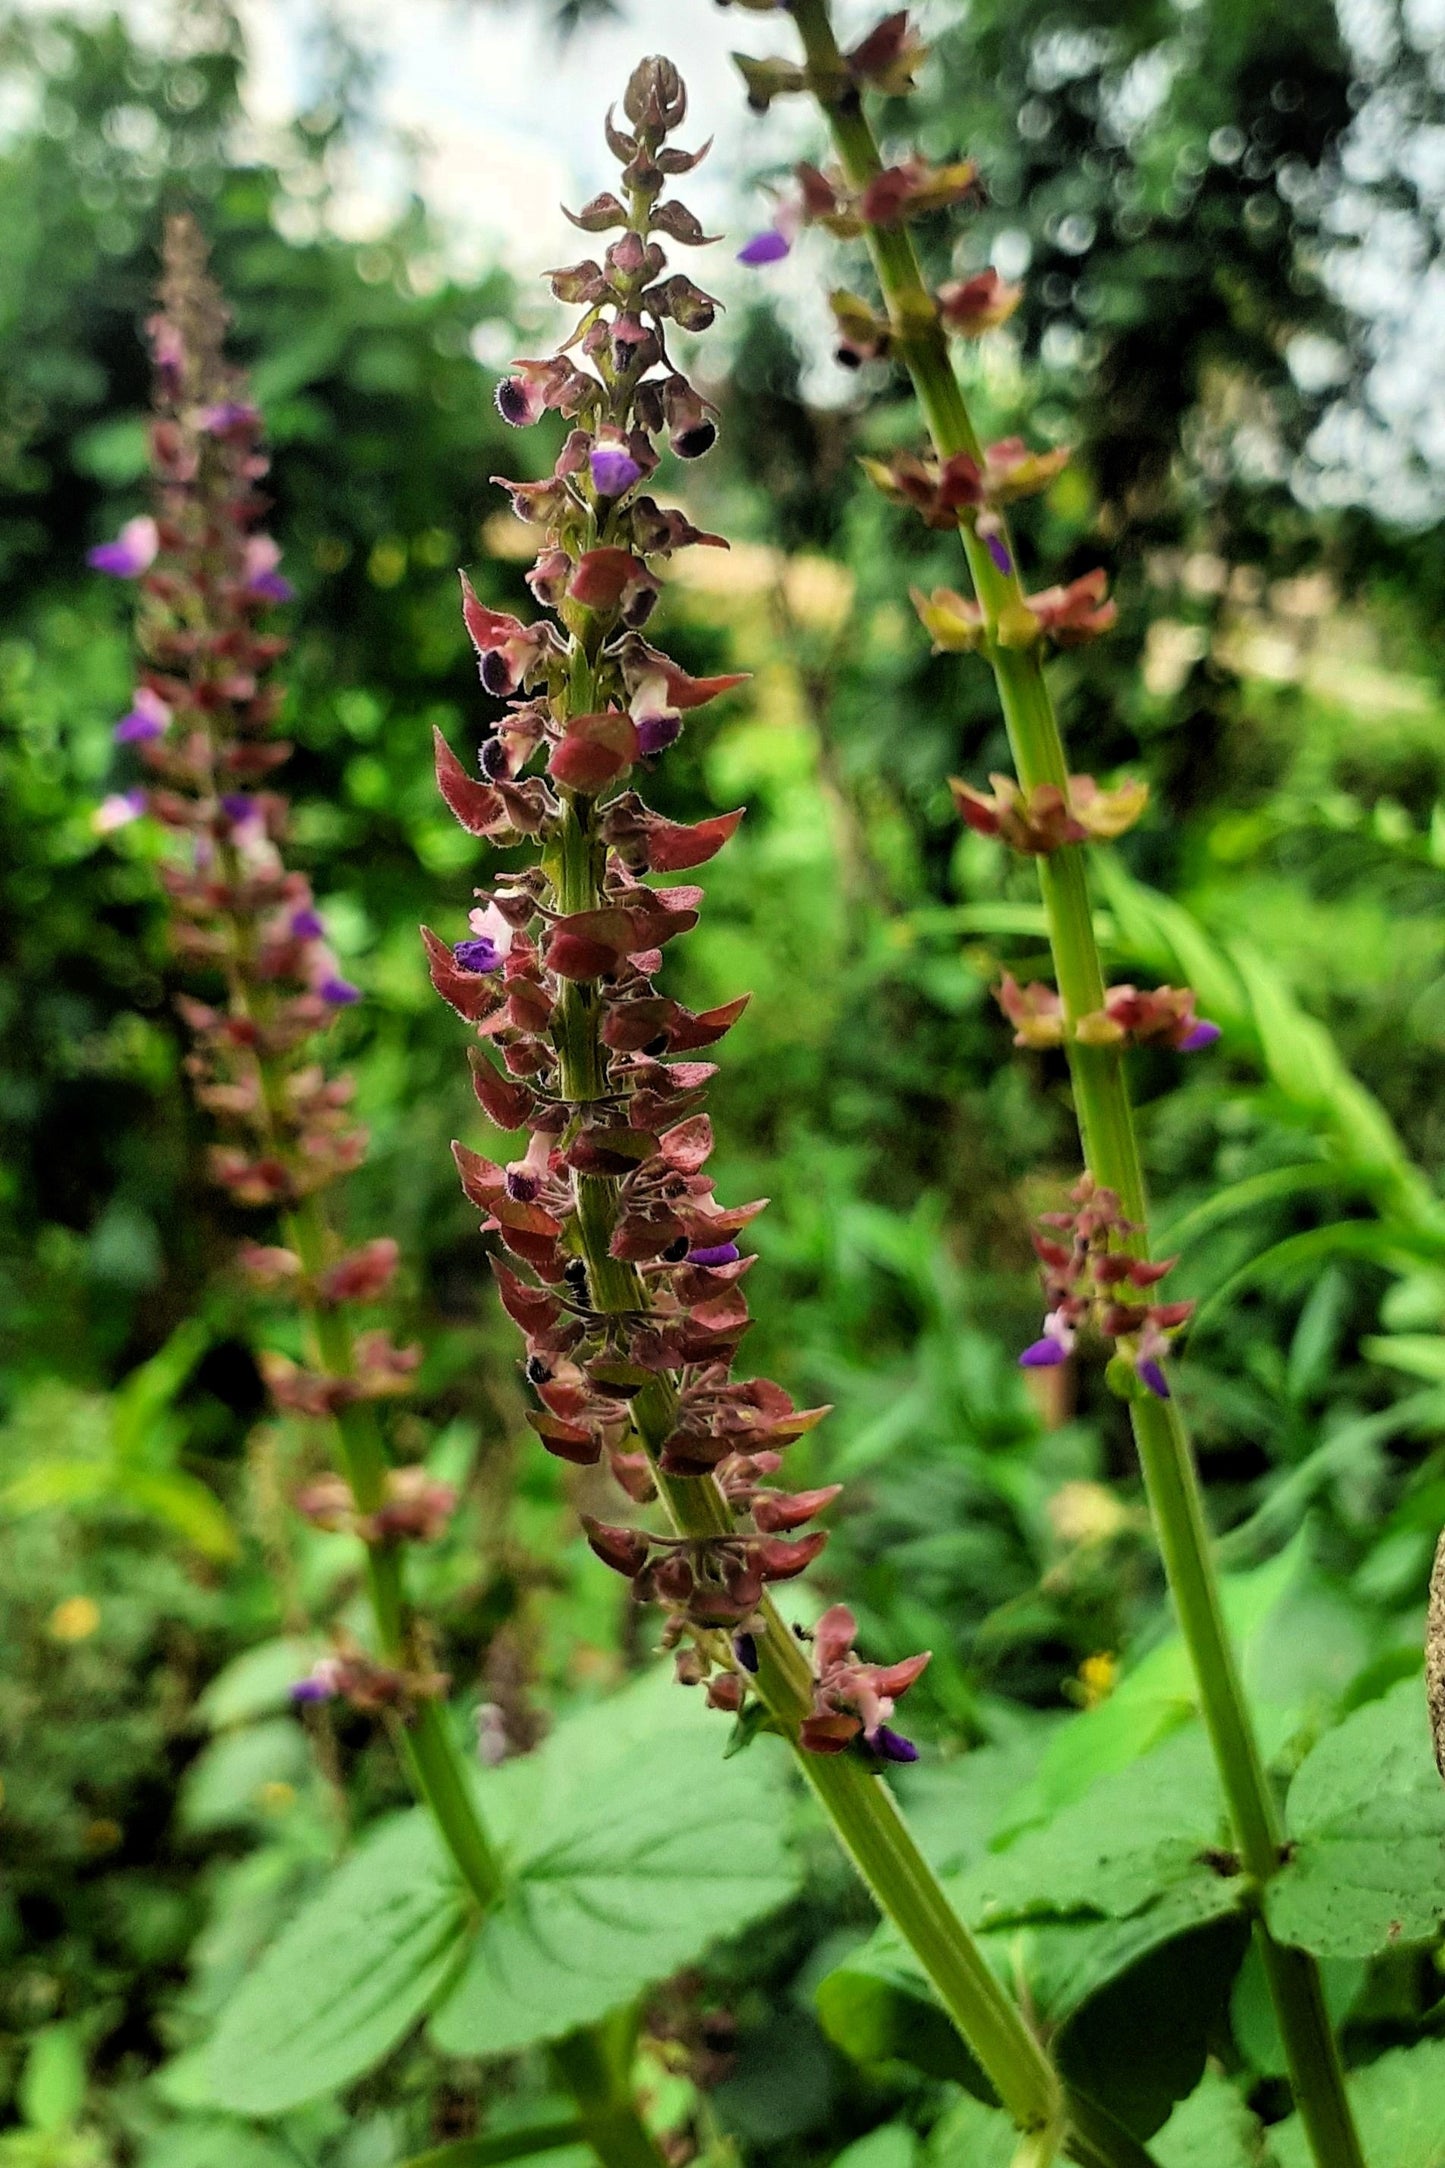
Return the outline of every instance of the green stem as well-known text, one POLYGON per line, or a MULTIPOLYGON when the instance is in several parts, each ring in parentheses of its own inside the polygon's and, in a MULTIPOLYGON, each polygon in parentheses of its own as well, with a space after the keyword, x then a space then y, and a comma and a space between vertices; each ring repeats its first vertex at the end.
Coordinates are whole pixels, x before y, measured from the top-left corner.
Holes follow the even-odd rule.
MULTIPOLYGON (((885 1784, 853 1756, 819 1756, 800 1748, 800 1725, 812 1706, 811 1672, 806 1656, 769 1598, 760 1607, 756 1688, 770 1715, 797 1755, 799 1766, 866 1886, 915 1954, 948 2013, 1015 2122, 1025 2132, 1058 2131, 1063 2149, 1086 2168, 1148 2168, 1150 2155, 1096 2107, 1068 2095, 1043 2048, 950 1904, 885 1784)), ((677 1534, 704 1537, 735 1533, 735 1518, 715 1479, 670 1477, 656 1465, 676 1419, 676 1395, 669 1381, 657 1377, 633 1401, 633 1427, 654 1465, 659 1492, 677 1534)), ((594 1309, 627 1314, 646 1308, 647 1292, 637 1269, 609 1253, 618 1204, 617 1182, 609 1177, 581 1176, 576 1181, 577 1220, 594 1309)), ((559 856, 558 902, 567 913, 595 908, 599 901, 602 859, 587 800, 571 800, 564 814, 559 856)), ((598 1095, 600 1073, 592 990, 570 988, 556 1034, 563 1097, 579 1103, 598 1095), (592 1044, 588 1045, 577 1021, 591 1010, 592 1044)))
MULTIPOLYGON (((424 1697, 411 1720, 399 1728, 399 1751, 414 1793, 430 1815, 480 1911, 497 1904, 506 1888, 502 1865, 480 1815, 473 1783, 442 1703, 424 1697)), ((661 2157, 639 2114, 625 2071, 586 2028, 553 2044, 549 2052, 556 2076, 578 2105, 580 2134, 606 2168, 663 2168, 661 2157)), ((387 1661, 405 1669, 411 1660, 410 1621, 402 1549, 392 1542, 366 1545, 366 1580, 381 1652, 387 1661)), ((374 1512, 383 1501, 388 1463, 380 1427, 370 1403, 354 1402, 340 1410, 335 1419, 341 1465, 359 1511, 374 1512)), ((312 1304, 308 1313, 323 1371, 343 1378, 354 1371, 353 1336, 344 1308, 312 1304)), ((298 1202, 286 1219, 284 1233, 312 1281, 327 1261, 327 1226, 315 1195, 298 1202)))
MULTIPOLYGON (((1261 1887, 1281 1864, 1281 1828, 1223 1618, 1198 1476, 1178 1406, 1146 1396, 1131 1406, 1133 1428, 1162 1555, 1244 1866, 1261 1887)), ((1312 1956, 1274 1943, 1261 1917, 1256 1929, 1302 2120, 1319 2168, 1365 2168, 1345 2090, 1343 2071, 1312 1956)), ((909 233, 901 227, 869 229, 868 243, 895 333, 895 348, 912 380, 939 457, 981 450, 909 233)), ((1004 647, 993 637, 1000 615, 1023 598, 1012 547, 1008 573, 1000 570, 969 525, 960 530, 973 582, 990 632, 989 650, 1019 778, 1024 787, 1067 783, 1067 757, 1038 647, 1004 647)), ((1147 1201, 1123 1059, 1119 1048, 1082 1045, 1069 1032, 1070 1069, 1086 1164, 1097 1181, 1117 1192, 1127 1215, 1142 1229, 1134 1244, 1142 1253, 1147 1201)), ((1103 1005, 1105 985, 1093 926, 1083 851, 1075 845, 1039 859, 1040 878, 1066 1029, 1103 1005)), ((848 183, 861 187, 881 169, 881 157, 856 89, 848 83, 825 0, 791 0, 812 79, 848 183)))

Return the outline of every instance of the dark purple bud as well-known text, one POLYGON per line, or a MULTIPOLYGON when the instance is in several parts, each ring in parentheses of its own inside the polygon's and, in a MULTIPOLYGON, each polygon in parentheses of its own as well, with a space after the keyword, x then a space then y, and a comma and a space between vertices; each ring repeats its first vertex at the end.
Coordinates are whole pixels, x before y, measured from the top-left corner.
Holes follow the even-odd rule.
POLYGON ((516 680, 511 663, 504 648, 496 647, 485 651, 480 658, 479 673, 484 688, 496 698, 508 698, 516 689, 516 680))
POLYGON ((682 724, 680 716, 669 711, 656 715, 639 718, 636 723, 637 734, 640 752, 645 756, 657 755, 676 741, 681 734, 682 724))
POLYGON ((223 811, 231 822, 238 823, 245 821, 253 812, 253 801, 249 795, 241 793, 228 793, 222 795, 220 802, 223 811))
POLYGON ((991 531, 986 533, 984 539, 990 556, 997 569, 1003 574, 1008 575, 1013 569, 1011 556, 1000 534, 991 531))
POLYGON ((871 1732, 866 1734, 867 1742, 875 1754, 887 1761, 898 1763, 914 1763, 920 1758, 915 1744, 886 1725, 879 1725, 871 1732))
POLYGON ((1171 1398, 1168 1382, 1160 1364, 1152 1358, 1144 1357, 1137 1362, 1136 1373, 1149 1391, 1162 1400, 1167 1400, 1171 1398))
POLYGON ((480 748, 479 763, 483 775, 492 780, 506 776, 510 768, 506 750, 500 739, 494 735, 484 740, 480 748))
POLYGON ((592 478, 599 495, 608 498, 619 498, 641 478, 641 468, 625 449, 611 445, 598 445, 590 453, 590 465, 592 478))
MULTIPOLYGON (((689 1255, 689 1241, 684 1235, 669 1243, 660 1254, 664 1263, 679 1263, 689 1255)), ((667 1042, 664 1036, 658 1051, 665 1049, 667 1042)))
POLYGON ((293 1703, 300 1705, 317 1704, 333 1698, 336 1688, 323 1679, 315 1676, 308 1676, 293 1683, 289 1690, 289 1697, 293 1703))
POLYGON ((718 1245, 689 1248, 686 1261, 691 1265, 703 1267, 720 1266, 737 1262, 742 1254, 734 1243, 729 1242, 718 1245))
POLYGON ((1045 1337, 1036 1341, 1023 1351, 1018 1358, 1019 1366, 1028 1368, 1053 1366, 1063 1363, 1067 1358, 1068 1351, 1056 1339, 1045 1337))
POLYGON ((501 967, 503 959, 494 941, 490 937, 482 936, 464 940, 454 945, 453 953, 457 963, 463 970, 481 975, 491 974, 501 967))
POLYGON ((295 590, 290 581, 278 572, 271 571, 258 574, 249 580, 248 587, 251 594, 273 603, 281 604, 294 600, 295 590))
POLYGON ((754 237, 738 252, 737 261, 749 267, 764 266, 782 260, 790 253, 791 243, 777 228, 769 228, 754 237))
POLYGON ((1178 1052, 1189 1053, 1201 1050, 1215 1043, 1221 1037, 1221 1028, 1214 1022, 1200 1019, 1178 1044, 1178 1052))
POLYGON ((352 1005, 361 999, 360 988, 336 975, 329 975, 318 984, 317 991, 323 1000, 330 1005, 338 1007, 352 1005))
POLYGON ((536 1174, 520 1165, 508 1169, 504 1178, 506 1192, 513 1201, 526 1204, 533 1203, 540 1193, 541 1183, 536 1174))
POLYGON ((671 448, 679 458, 692 459, 705 455, 716 441, 717 433, 715 425, 709 419, 704 419, 694 427, 681 431, 671 439, 671 448))
POLYGON ((249 403, 226 401, 204 408, 199 415, 199 425, 205 433, 221 436, 236 428, 253 426, 260 420, 258 409, 249 403))
POLYGON ((508 377, 500 380, 495 390, 495 404, 502 419, 513 427, 525 427, 536 421, 543 410, 544 402, 540 390, 523 378, 508 377))
POLYGON ((757 1674, 759 1667, 759 1657, 755 1638, 751 1633, 739 1632, 733 1636, 732 1645, 734 1656, 741 1667, 750 1674, 757 1674))
POLYGON ((299 909, 292 914, 289 924, 291 933, 296 939, 307 940, 321 939, 324 935, 324 924, 319 914, 314 908, 308 906, 299 909))

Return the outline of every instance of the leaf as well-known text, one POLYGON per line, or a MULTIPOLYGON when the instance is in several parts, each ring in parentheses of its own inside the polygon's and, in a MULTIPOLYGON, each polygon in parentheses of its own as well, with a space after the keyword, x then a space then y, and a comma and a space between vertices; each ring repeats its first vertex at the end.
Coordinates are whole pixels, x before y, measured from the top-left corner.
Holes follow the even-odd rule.
POLYGON ((586 2142, 586 2125, 579 2117, 573 2117, 483 2134, 436 2147, 406 2160, 402 2168, 500 2168, 500 2164, 551 2153, 586 2142))
MULTIPOLYGON (((980 1929, 1046 1914, 1090 1913, 1125 1919, 1182 1884, 1225 1880, 1203 1855, 1226 1844, 1228 1833, 1207 1740, 1193 1725, 1117 1773, 1105 1776, 1043 1827, 1028 1830, 1008 1847, 980 1858, 958 1886, 966 1918, 980 1929)), ((1214 1892, 1205 1891, 1204 1917, 1214 1911, 1214 1892)))
POLYGON ((228 1517, 210 1489, 197 1478, 179 1470, 157 1471, 122 1464, 116 1475, 114 1495, 154 1518, 166 1523, 206 1557, 224 1561, 236 1556, 240 1545, 228 1517))
POLYGON ((370 1835, 274 1942, 223 2012, 207 2056, 213 2094, 221 2107, 247 2115, 272 2116, 353 2082, 404 2039, 453 1973, 465 1937, 470 1905, 424 1812, 414 1810, 390 1820, 370 1835))
POLYGON ((1289 1790, 1287 1820, 1293 1854, 1267 1891, 1267 1914, 1275 1935, 1324 1957, 1366 1958, 1398 1945, 1433 1939, 1445 1910, 1445 1794, 1430 1749, 1423 1686, 1411 1677, 1328 1732, 1301 1765, 1289 1790))
POLYGON ((510 1887, 483 1922, 461 1977, 432 2020, 432 2036, 445 2053, 503 2055, 591 2023, 788 1899, 799 1879, 785 1840, 786 1813, 783 1759, 761 1747, 725 1762, 726 1732, 700 1703, 657 1675, 601 1708, 560 1725, 540 1753, 487 1774, 480 1790, 489 1825, 503 1831, 510 1887))
MULTIPOLYGON (((1445 2041, 1430 2040, 1386 2053, 1366 2068, 1349 2076, 1348 2087, 1369 2168, 1445 2168, 1445 2041)), ((1270 2129, 1270 2146, 1278 2168, 1311 2168, 1314 2158, 1297 2114, 1270 2129)))
POLYGON ((18 2104, 25 2122, 35 2130, 55 2134, 73 2127, 84 2104, 88 2082, 86 2057, 80 2032, 74 2023, 62 2021, 43 2026, 31 2039, 18 2087, 18 2104))
POLYGON ((831 2168, 914 2168, 918 2150, 917 2136, 907 2124, 895 2122, 877 2128, 836 2155, 831 2168))
POLYGON ((139 2155, 138 2168, 296 2168, 296 2153, 281 2141, 228 2118, 190 2116, 160 2129, 146 2141, 139 2155))
POLYGON ((1253 2168, 1260 2155, 1260 2126, 1232 2085, 1220 2072, 1210 2067, 1196 2089, 1176 2107, 1164 2127, 1151 2140, 1151 2150, 1160 2168, 1253 2168))
POLYGON ((211 1730, 221 1730, 289 1706, 289 1687, 306 1673, 328 1645, 321 1640, 287 1636, 269 1640, 245 1651, 214 1676, 195 1702, 195 1715, 211 1730))
POLYGON ((1155 1232, 1159 1252, 1185 1251, 1207 1233, 1228 1220, 1260 1208, 1318 1190, 1350 1189, 1349 1177, 1341 1170, 1320 1162, 1306 1162, 1267 1170, 1217 1190, 1177 1219, 1161 1218, 1155 1232))
POLYGON ((925 2168, 1010 2168, 1016 2157, 1019 2141, 1017 2132, 1008 2116, 976 2099, 965 2097, 942 2117, 931 2133, 924 2156, 925 2168))
POLYGON ((114 1396, 112 1432, 116 1453, 125 1460, 144 1448, 148 1434, 160 1415, 170 1406, 211 1342, 211 1328, 199 1319, 191 1319, 179 1325, 153 1357, 128 1374, 114 1396))
POLYGON ((268 1809, 267 1787, 280 1786, 292 1791, 306 1784, 311 1771, 310 1752, 303 1731, 293 1718, 277 1718, 220 1736, 203 1749, 187 1771, 183 1781, 177 1817, 181 1829, 194 1833, 255 1822, 268 1809))
POLYGON ((908 1953, 900 1952, 890 1930, 883 1930, 818 1982, 814 2002, 825 2033, 843 2052, 864 2067, 902 2060, 931 2078, 955 2081, 985 2095, 991 2090, 984 2075, 908 1953))
POLYGON ((1361 1351, 1371 1360, 1434 1384, 1445 1383, 1445 1339, 1436 1334, 1393 1334, 1367 1336, 1360 1341, 1361 1351))

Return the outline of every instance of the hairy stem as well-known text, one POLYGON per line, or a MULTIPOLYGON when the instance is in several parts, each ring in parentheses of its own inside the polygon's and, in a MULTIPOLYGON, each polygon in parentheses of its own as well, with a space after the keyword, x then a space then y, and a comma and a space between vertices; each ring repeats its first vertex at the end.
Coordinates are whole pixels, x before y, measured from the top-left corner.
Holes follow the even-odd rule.
MULTIPOLYGON (((1197 1471, 1178 1406, 1146 1396, 1131 1405, 1134 1433, 1163 1559, 1246 1872, 1261 1887, 1281 1864, 1281 1827, 1224 1623, 1197 1471)), ((1038 860, 1059 993, 1065 1014, 1074 1097, 1086 1162, 1096 1181, 1116 1191, 1129 1218, 1144 1226, 1147 1202, 1121 1049, 1078 1044, 1072 1024, 1103 1005, 1104 981, 1092 921, 1083 851, 1071 845, 1038 860)), ((1364 2168, 1336 2042, 1325 2011, 1317 1964, 1305 1952, 1275 1945, 1261 1916, 1255 1925, 1301 2116, 1319 2168, 1364 2168)), ((912 241, 901 226, 869 229, 868 243, 895 333, 895 350, 909 373, 940 458, 981 450, 912 241)), ((1038 648, 1006 649, 991 638, 989 648, 1019 779, 1025 787, 1068 782, 1064 745, 1038 648)), ((857 90, 848 80, 824 0, 788 0, 803 41, 810 75, 847 180, 860 187, 880 171, 883 163, 857 90)), ((1016 569, 1001 571, 970 526, 960 530, 973 583, 988 626, 1023 597, 1016 569)))

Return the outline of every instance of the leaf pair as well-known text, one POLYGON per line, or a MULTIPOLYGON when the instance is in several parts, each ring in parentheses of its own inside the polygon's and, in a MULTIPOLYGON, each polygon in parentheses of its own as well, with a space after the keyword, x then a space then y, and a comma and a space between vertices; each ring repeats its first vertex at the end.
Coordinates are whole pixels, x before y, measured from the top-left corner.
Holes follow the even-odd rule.
POLYGON ((786 1809, 780 1760, 759 1751, 723 1765, 716 1727, 668 1681, 649 1679, 609 1704, 563 1724, 537 1755, 478 1776, 480 1806, 502 1860, 504 1888, 498 1902, 480 1915, 421 1809, 395 1816, 370 1834, 279 1937, 224 2011, 207 2057, 214 2103, 237 2113, 267 2117, 352 2083, 398 2046, 424 2017, 443 2053, 481 2057, 509 2054, 593 2023, 787 1899, 798 1881, 784 1838, 786 1809))

